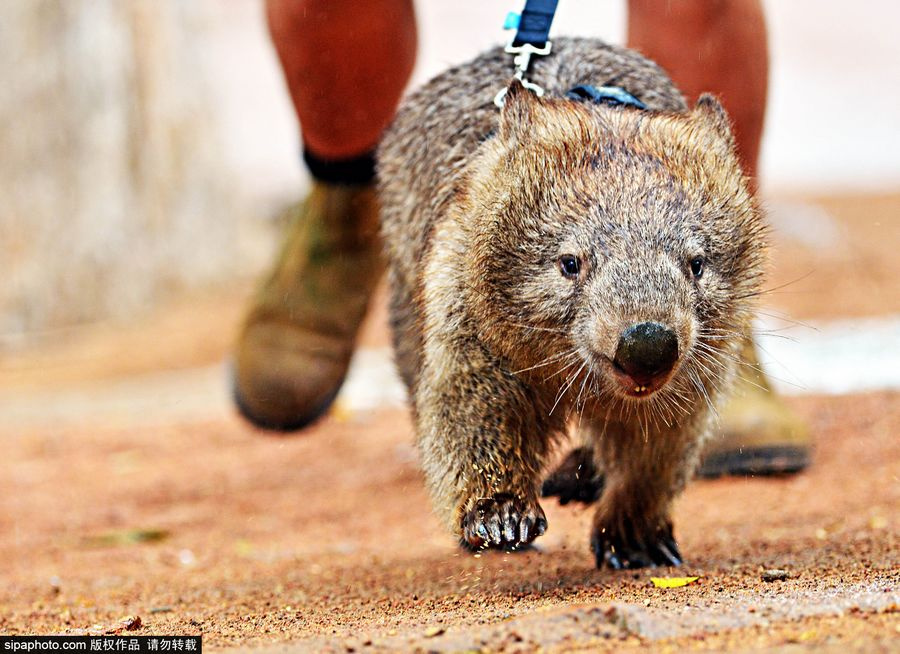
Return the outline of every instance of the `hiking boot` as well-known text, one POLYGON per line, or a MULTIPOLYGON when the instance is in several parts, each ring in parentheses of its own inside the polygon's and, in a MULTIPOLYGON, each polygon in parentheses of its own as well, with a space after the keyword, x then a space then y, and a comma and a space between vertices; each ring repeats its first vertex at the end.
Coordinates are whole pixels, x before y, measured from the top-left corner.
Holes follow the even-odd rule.
POLYGON ((356 335, 374 289, 383 272, 376 195, 373 185, 334 185, 316 181, 305 202, 289 210, 288 233, 274 268, 254 297, 238 338, 234 368, 234 396, 240 412, 255 425, 266 429, 288 431, 304 428, 326 412, 342 385, 354 347, 356 335))
POLYGON ((760 368, 754 344, 748 339, 742 348, 741 359, 746 365, 740 365, 734 391, 721 412, 720 433, 707 443, 698 472, 700 477, 716 477, 724 475, 767 475, 795 473, 806 468, 810 462, 811 443, 808 428, 784 403, 772 390, 770 384, 760 368))

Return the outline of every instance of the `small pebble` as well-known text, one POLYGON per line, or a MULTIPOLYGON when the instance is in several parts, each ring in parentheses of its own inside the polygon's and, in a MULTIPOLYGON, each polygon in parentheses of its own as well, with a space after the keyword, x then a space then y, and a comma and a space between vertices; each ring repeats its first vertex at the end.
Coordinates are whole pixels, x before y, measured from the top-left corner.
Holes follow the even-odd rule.
POLYGON ((441 627, 431 627, 426 629, 423 635, 427 638, 430 638, 438 636, 444 633, 445 629, 441 627))
POLYGON ((767 569, 762 572, 760 576, 761 580, 765 582, 783 581, 789 578, 789 571, 782 569, 767 569))
MULTIPOLYGON (((131 616, 126 616, 120 619, 118 626, 125 630, 136 630, 142 628, 142 619, 136 615, 129 615, 131 616)), ((115 629, 111 631, 118 631, 115 629)))

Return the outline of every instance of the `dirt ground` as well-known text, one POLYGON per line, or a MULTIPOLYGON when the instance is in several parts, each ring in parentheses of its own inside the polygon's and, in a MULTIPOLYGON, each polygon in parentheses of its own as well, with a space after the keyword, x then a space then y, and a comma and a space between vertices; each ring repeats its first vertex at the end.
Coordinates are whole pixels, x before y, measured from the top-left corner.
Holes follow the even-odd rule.
MULTIPOLYGON (((406 411, 336 412, 299 437, 275 437, 257 432, 229 413, 187 418, 164 412, 125 416, 79 412, 71 419, 2 421, 0 428, 0 634, 80 633, 113 629, 125 615, 142 617, 135 634, 204 634, 204 646, 278 652, 311 651, 683 651, 688 650, 874 652, 900 651, 900 532, 900 391, 834 397, 810 396, 788 398, 815 434, 814 466, 796 477, 696 480, 675 506, 676 533, 687 562, 683 568, 630 572, 595 571, 587 543, 589 511, 545 502, 550 528, 533 552, 474 556, 457 549, 429 511, 406 411), (698 581, 684 588, 656 589, 650 576, 697 575, 698 581)), ((773 212, 827 211, 830 233, 812 233, 803 223, 777 222, 774 286, 794 282, 767 297, 767 306, 801 320, 900 313, 900 196, 818 199, 775 205, 773 212)), ((0 351, 0 393, 20 397, 131 377, 150 371, 186 369, 220 361, 225 355, 249 285, 187 301, 131 326, 105 325, 50 336, 14 353, 0 351)), ((364 339, 366 345, 384 343, 383 306, 378 306, 364 339)))

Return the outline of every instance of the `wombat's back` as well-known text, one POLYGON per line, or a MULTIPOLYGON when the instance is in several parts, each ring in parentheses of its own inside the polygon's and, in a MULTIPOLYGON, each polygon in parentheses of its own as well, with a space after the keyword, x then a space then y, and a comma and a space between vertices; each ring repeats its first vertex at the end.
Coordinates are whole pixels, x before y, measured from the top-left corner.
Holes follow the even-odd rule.
MULTIPOLYGON (((460 176, 479 144, 492 135, 498 125, 499 111, 492 100, 510 81, 513 70, 512 56, 498 46, 469 62, 453 68, 432 79, 405 100, 381 144, 378 155, 378 173, 382 207, 382 228, 391 271, 392 303, 391 313, 398 364, 407 384, 412 386, 418 365, 420 338, 414 314, 418 285, 417 276, 434 222, 442 215, 460 182, 460 176)), ((576 85, 613 86, 624 88, 653 111, 685 112, 685 101, 666 74, 657 65, 637 53, 593 39, 555 38, 550 56, 533 58, 527 79, 543 87, 547 95, 561 97, 576 85)))

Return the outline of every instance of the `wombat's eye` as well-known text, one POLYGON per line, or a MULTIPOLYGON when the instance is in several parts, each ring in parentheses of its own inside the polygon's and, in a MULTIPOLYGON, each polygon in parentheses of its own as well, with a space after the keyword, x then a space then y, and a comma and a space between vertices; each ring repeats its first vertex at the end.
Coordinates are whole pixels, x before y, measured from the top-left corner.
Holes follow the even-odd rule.
POLYGON ((560 270, 565 277, 572 279, 577 278, 580 272, 581 266, 580 260, 575 255, 564 255, 559 258, 560 270))
POLYGON ((704 261, 703 257, 694 257, 690 262, 690 267, 692 275, 696 279, 700 279, 703 274, 704 265, 704 261))

